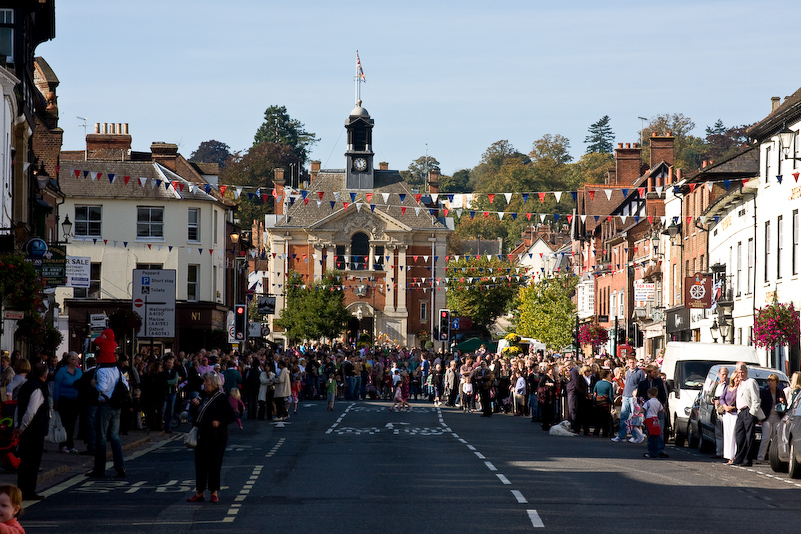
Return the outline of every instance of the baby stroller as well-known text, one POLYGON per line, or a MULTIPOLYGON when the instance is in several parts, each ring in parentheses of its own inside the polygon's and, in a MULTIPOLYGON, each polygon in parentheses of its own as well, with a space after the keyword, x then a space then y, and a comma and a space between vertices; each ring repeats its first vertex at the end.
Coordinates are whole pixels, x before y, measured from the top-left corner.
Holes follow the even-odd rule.
POLYGON ((14 433, 14 426, 13 417, 16 409, 17 401, 6 401, 1 403, 0 410, 0 466, 7 470, 14 470, 18 468, 20 464, 20 460, 16 455, 19 439, 14 433))

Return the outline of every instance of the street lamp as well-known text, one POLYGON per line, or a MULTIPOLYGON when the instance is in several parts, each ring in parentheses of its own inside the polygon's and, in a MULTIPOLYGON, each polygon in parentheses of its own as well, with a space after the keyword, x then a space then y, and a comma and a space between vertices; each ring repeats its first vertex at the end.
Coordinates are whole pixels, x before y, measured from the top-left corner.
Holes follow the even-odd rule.
POLYGON ((39 190, 42 191, 47 188, 48 183, 49 185, 50 178, 49 174, 45 170, 43 161, 42 163, 41 161, 39 169, 35 169, 34 172, 39 190))
POLYGON ((61 225, 62 231, 64 236, 64 240, 67 244, 69 242, 69 238, 73 227, 73 223, 69 220, 69 216, 67 215, 61 225))
POLYGON ((784 155, 784 160, 801 160, 801 158, 789 155, 790 151, 793 147, 793 142, 797 134, 798 133, 788 128, 785 124, 783 129, 778 134, 780 147, 784 155))
POLYGON ((719 326, 717 320, 717 318, 715 318, 711 327, 710 326, 710 330, 713 340, 714 343, 717 343, 718 341, 719 326))
POLYGON ((720 327, 720 331, 723 343, 725 343, 730 334, 732 330, 732 325, 728 321, 725 315, 721 318, 720 327))

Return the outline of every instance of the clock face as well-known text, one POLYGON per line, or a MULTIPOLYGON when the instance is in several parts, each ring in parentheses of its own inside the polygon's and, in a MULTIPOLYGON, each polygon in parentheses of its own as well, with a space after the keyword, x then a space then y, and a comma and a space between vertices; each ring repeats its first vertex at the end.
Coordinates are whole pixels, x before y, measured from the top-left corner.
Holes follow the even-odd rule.
POLYGON ((366 159, 362 158, 358 158, 354 159, 353 164, 354 168, 359 171, 363 171, 367 169, 367 163, 366 159))

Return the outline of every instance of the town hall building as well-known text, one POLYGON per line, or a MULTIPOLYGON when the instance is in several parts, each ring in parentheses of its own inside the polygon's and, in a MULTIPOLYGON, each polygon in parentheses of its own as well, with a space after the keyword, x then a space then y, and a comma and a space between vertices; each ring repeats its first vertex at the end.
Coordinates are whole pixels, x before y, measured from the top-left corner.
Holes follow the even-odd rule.
POLYGON ((286 305, 284 285, 292 272, 300 273, 307 284, 320 281, 327 270, 337 270, 344 276, 345 304, 351 316, 344 338, 357 339, 359 333, 368 333, 378 340, 408 346, 417 345, 432 332, 438 309, 447 307, 445 274, 447 240, 453 229, 453 220, 442 215, 438 200, 438 171, 429 175, 428 192, 415 191, 404 181, 398 170, 389 170, 386 162, 375 165, 372 144, 373 120, 359 100, 347 118, 345 126, 348 140, 344 169, 320 169, 320 161, 312 161, 308 188, 298 191, 286 185, 282 169, 275 170, 275 214, 265 216, 264 245, 269 254, 269 267, 262 286, 264 292, 276 296, 276 313, 268 318, 272 340, 284 340, 274 323, 286 305))

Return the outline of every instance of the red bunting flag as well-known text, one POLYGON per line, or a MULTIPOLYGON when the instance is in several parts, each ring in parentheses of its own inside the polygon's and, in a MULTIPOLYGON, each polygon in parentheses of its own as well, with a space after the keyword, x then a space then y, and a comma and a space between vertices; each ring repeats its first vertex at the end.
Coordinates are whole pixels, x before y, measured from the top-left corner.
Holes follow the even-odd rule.
POLYGON ((489 211, 484 211, 483 214, 486 219, 489 215, 489 211))
POLYGON ((544 203, 545 198, 546 194, 547 193, 541 192, 537 194, 541 203, 544 203))
POLYGON ((638 189, 637 187, 638 193, 640 198, 645 198, 645 187, 639 187, 638 189))
POLYGON ((494 193, 490 193, 489 195, 488 193, 488 198, 490 202, 490 203, 494 203, 495 194, 494 193))
POLYGON ((343 202, 343 206, 346 211, 349 205, 349 203, 347 202, 343 202))
POLYGON ((77 178, 81 177, 80 176, 81 171, 78 169, 76 169, 73 171, 76 177, 77 178))
POLYGON ((591 200, 594 200, 594 198, 596 191, 594 190, 589 190, 588 193, 590 196, 591 200))
POLYGON ((323 199, 324 193, 323 191, 318 191, 318 197, 321 201, 323 199))
POLYGON ((420 203, 422 196, 422 194, 415 194, 414 197, 417 202, 420 203))
POLYGON ((124 176, 124 184, 127 185, 131 178, 130 176, 124 176))
POLYGON ((567 215, 568 223, 570 224, 572 223, 573 215, 571 214, 569 215, 567 215))
POLYGON ((694 190, 697 184, 693 182, 689 183, 688 185, 691 193, 695 191, 694 190))
POLYGON ((227 185, 221 185, 219 189, 220 190, 220 194, 224 196, 227 189, 227 185))
POLYGON ((450 211, 446 208, 443 209, 444 215, 444 216, 448 217, 447 216, 449 212, 450 211))
POLYGON ((365 196, 367 202, 370 203, 373 197, 373 193, 366 193, 365 196))
POLYGON ((653 224, 654 217, 652 216, 648 216, 647 219, 650 224, 653 224))
POLYGON ((401 209, 402 214, 405 215, 407 208, 406 206, 402 206, 401 209))
POLYGON ((795 173, 792 173, 796 182, 798 182, 799 176, 801 173, 797 172, 793 172, 795 173))
POLYGON ((526 216, 528 221, 532 220, 531 219, 531 215, 532 215, 531 213, 527 213, 526 216))

